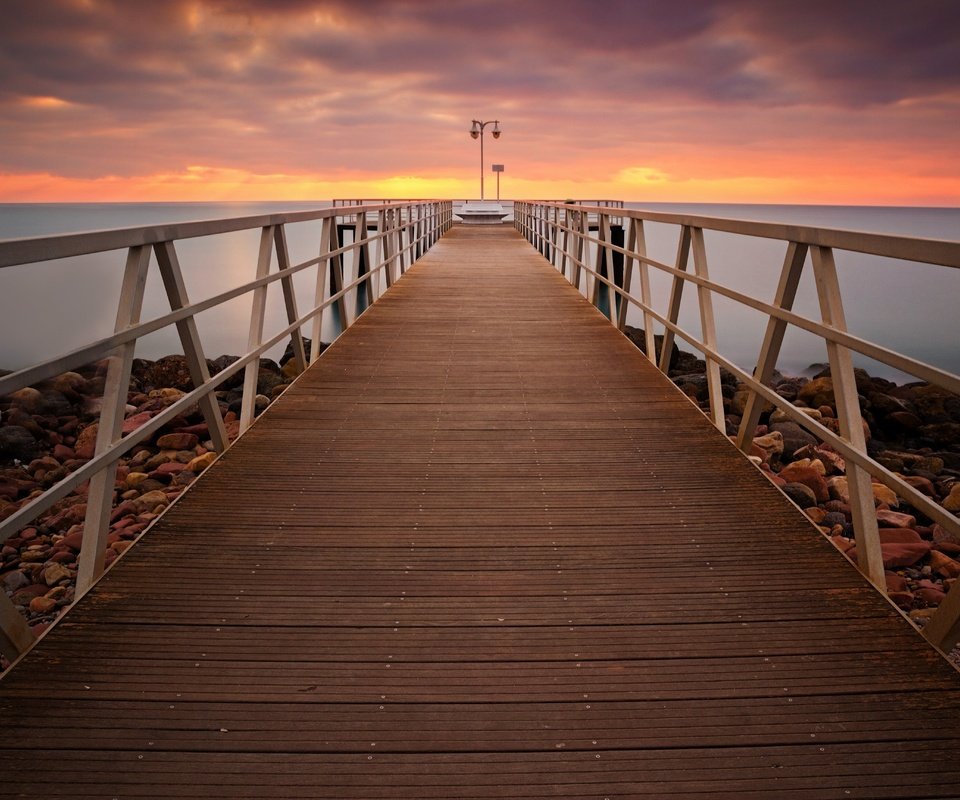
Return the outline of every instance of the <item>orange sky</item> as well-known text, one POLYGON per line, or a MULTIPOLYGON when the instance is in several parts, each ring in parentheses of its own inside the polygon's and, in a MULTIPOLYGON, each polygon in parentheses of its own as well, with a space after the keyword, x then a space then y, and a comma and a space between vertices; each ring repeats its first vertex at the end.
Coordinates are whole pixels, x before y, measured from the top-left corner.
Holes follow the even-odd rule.
POLYGON ((472 118, 501 119, 502 138, 485 137, 488 197, 496 191, 490 163, 503 163, 502 196, 653 201, 960 205, 960 156, 955 145, 960 106, 960 15, 951 4, 931 0, 770 3, 759 0, 619 0, 600 4, 577 0, 445 0, 337 2, 235 0, 128 2, 117 0, 39 0, 10 13, 0 39, 0 202, 68 201, 255 200, 405 197, 476 197, 479 192, 479 145, 466 134, 472 118))

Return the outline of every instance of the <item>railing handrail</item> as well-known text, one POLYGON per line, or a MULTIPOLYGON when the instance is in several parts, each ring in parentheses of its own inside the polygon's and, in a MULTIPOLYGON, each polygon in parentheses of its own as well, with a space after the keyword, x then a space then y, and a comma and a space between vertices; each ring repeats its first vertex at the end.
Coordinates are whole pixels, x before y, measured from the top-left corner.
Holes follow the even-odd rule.
POLYGON ((7 239, 0 240, 0 268, 110 251, 137 246, 151 245, 167 241, 174 241, 300 222, 306 222, 350 214, 377 212, 382 209, 404 207, 439 201, 422 200, 408 202, 390 201, 380 204, 332 207, 306 211, 297 211, 127 227, 101 230, 7 239))
MULTIPOLYGON (((868 455, 850 350, 856 350, 957 393, 960 377, 847 333, 833 249, 950 267, 960 266, 960 242, 691 215, 584 206, 550 201, 516 201, 514 226, 560 270, 579 290, 582 271, 587 275, 585 293, 595 305, 602 287, 606 288, 610 322, 622 330, 629 304, 643 312, 647 357, 667 373, 674 336, 680 336, 705 357, 710 414, 715 426, 726 432, 719 368, 731 372, 750 392, 737 437, 738 447, 748 452, 761 411, 761 398, 782 410, 788 417, 845 457, 859 567, 881 592, 886 591, 877 521, 873 508, 872 477, 955 535, 960 535, 960 520, 868 455), (827 344, 841 434, 836 434, 764 384, 772 374, 788 322, 821 337, 827 344), (724 286, 708 276, 704 229, 785 241, 788 245, 775 301, 771 304, 724 286), (719 352, 711 296, 715 292, 767 315, 768 323, 753 375, 742 369, 719 352), (675 266, 670 266, 647 256, 644 221, 679 225, 680 233, 675 266), (810 252, 823 321, 818 323, 792 310, 800 275, 810 252), (701 339, 678 326, 682 288, 687 283, 695 284, 700 308, 701 339), (655 311, 650 293, 649 266, 671 276, 673 282, 666 314, 655 311), (622 247, 612 241, 611 220, 630 220, 629 238, 622 247), (623 283, 619 286, 611 265, 614 252, 623 256, 623 283), (630 293, 633 270, 639 270, 641 298, 630 293), (654 321, 665 331, 658 358, 654 337, 654 321), (596 244, 596 266, 587 264, 588 244, 596 244), (686 270, 692 250, 693 272, 686 270)), ((949 648, 960 639, 960 585, 958 581, 924 629, 925 636, 938 647, 949 648)))
MULTIPOLYGON (((451 201, 423 200, 334 207, 313 210, 135 227, 0 241, 0 266, 24 265, 69 257, 128 250, 114 334, 0 378, 0 395, 6 395, 74 368, 109 358, 95 455, 34 498, 28 498, 17 511, 0 522, 0 543, 23 528, 89 479, 90 483, 76 591, 77 600, 101 575, 117 466, 121 457, 185 409, 199 403, 218 453, 230 446, 214 393, 221 384, 243 371, 244 376, 239 424, 241 434, 253 421, 260 356, 290 336, 298 371, 317 359, 324 311, 334 306, 345 330, 360 313, 357 294, 363 286, 368 308, 452 225, 453 213, 451 201), (142 336, 176 324, 194 388, 126 436, 121 436, 135 344, 142 336), (186 294, 175 243, 188 239, 259 228, 260 242, 256 278, 192 304, 186 294), (248 347, 237 361, 211 377, 194 319, 197 314, 252 292, 248 347), (290 264, 285 225, 321 220, 318 255, 297 264, 290 264), (145 322, 139 322, 150 259, 155 259, 170 303, 171 312, 145 322), (263 327, 268 285, 280 281, 288 325, 265 339, 263 327), (298 312, 293 277, 297 272, 317 266, 315 294, 307 312, 298 312), (301 328, 311 323, 314 345, 308 360, 301 328), (347 283, 342 257, 353 252, 355 277, 347 283), (353 241, 340 245, 339 229, 353 229, 353 241)), ((0 651, 12 658, 32 645, 33 638, 22 617, 4 593, 0 591, 0 651)))
MULTIPOLYGON (((805 225, 665 212, 641 209, 618 208, 613 216, 710 230, 722 232, 830 248, 960 269, 960 242, 956 241, 805 225)), ((611 215, 611 208, 600 206, 575 205, 552 201, 518 201, 516 203, 533 202, 545 207, 579 211, 594 215, 611 215)))

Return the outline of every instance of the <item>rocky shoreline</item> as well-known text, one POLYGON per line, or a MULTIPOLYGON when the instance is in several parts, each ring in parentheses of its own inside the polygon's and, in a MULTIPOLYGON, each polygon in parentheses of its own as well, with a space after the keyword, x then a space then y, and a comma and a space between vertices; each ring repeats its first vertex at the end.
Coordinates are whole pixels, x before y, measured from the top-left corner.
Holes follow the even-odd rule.
MULTIPOLYGON (((924 382, 899 385, 857 369, 856 379, 869 455, 886 468, 902 475, 907 483, 954 514, 960 512, 960 397, 924 382)), ((857 560, 843 457, 767 403, 749 455, 768 476, 853 562, 857 560)), ((883 484, 872 484, 888 590, 892 600, 922 627, 960 576, 960 539, 912 508, 883 484)), ((812 365, 812 378, 774 375, 771 388, 829 429, 839 434, 830 370, 824 365, 812 365)), ((709 407, 705 362, 674 346, 668 375, 680 389, 706 411, 709 407)), ((732 374, 720 370, 727 434, 732 437, 737 432, 749 393, 732 374)), ((625 333, 645 353, 644 331, 628 327, 625 333)), ((960 666, 960 648, 951 656, 960 666)))
MULTIPOLYGON (((8 517, 93 457, 108 362, 103 360, 0 398, 0 520, 8 517)), ((105 562, 109 566, 156 517, 217 458, 204 418, 196 405, 163 426, 151 440, 138 445, 119 461, 105 562)), ((0 586, 25 616, 32 631, 39 635, 72 602, 86 510, 86 485, 82 486, 45 512, 29 526, 4 542, 0 551, 0 586)), ((172 355, 154 361, 134 360, 122 432, 130 433, 194 388, 184 356, 172 355)), ((290 347, 279 362, 261 358, 254 411, 259 415, 289 384, 297 374, 290 347)), ((243 376, 242 371, 224 383, 216 394, 229 439, 238 436, 243 376)), ((238 360, 234 355, 207 361, 212 375, 238 360)), ((0 670, 8 664, 0 656, 0 670)))
MULTIPOLYGON (((0 519, 5 519, 93 456, 107 363, 99 362, 0 398, 0 519)), ((960 397, 924 383, 900 385, 856 371, 869 454, 888 469, 902 474, 909 484, 953 513, 960 512, 960 397)), ((217 457, 199 408, 193 407, 162 427, 151 441, 137 446, 119 463, 106 557, 108 566, 217 457)), ((72 601, 86 505, 85 487, 81 487, 1 545, 0 586, 25 615, 34 633, 41 633, 72 601)), ((856 559, 843 457, 770 406, 763 411, 750 455, 756 463, 852 561, 856 559)), ((906 504, 884 485, 873 484, 889 596, 921 627, 960 576, 960 539, 906 504)), ((135 360, 122 430, 131 432, 194 388, 183 356, 168 356, 155 361, 135 360)), ((771 383, 776 392, 834 431, 838 429, 829 369, 808 378, 777 375, 771 383)), ((681 390, 705 409, 708 403, 704 362, 674 347, 669 374, 681 390)), ((260 414, 297 374, 290 347, 279 362, 261 359, 255 411, 260 414)), ((238 434, 243 372, 224 384, 216 396, 230 439, 238 434)), ((728 436, 736 433, 749 392, 725 371, 721 377, 728 436)), ((207 363, 213 375, 233 363, 237 357, 223 356, 207 363)), ((626 334, 643 351, 643 331, 627 327, 626 334)), ((960 666, 960 649, 952 655, 960 666)))

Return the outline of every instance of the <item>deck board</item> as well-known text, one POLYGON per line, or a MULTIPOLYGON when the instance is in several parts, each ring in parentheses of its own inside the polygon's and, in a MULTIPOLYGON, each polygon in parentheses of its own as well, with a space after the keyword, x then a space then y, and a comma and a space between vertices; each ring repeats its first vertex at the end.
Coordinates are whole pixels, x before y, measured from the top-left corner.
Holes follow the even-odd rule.
POLYGON ((323 355, 115 566, 0 685, 0 784, 6 797, 234 798, 941 798, 960 797, 960 677, 734 447, 511 228, 456 227, 323 355))

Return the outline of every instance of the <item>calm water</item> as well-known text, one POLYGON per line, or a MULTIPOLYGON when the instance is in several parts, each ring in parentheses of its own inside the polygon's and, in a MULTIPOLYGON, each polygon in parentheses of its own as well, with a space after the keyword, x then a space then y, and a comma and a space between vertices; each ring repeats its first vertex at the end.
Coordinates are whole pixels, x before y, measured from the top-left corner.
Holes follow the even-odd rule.
MULTIPOLYGON (((125 254, 118 252, 0 270, 0 367, 14 370, 111 333, 125 254)), ((960 316, 955 312, 960 293, 960 271, 838 252, 837 259, 849 328, 854 334, 960 374, 960 316)), ((0 204, 0 239, 306 209, 329 205, 323 202, 308 203, 0 204)), ((960 240, 960 209, 692 204, 630 204, 630 207, 888 233, 938 239, 960 240)), ((259 232, 253 231, 181 242, 177 246, 191 300, 199 300, 254 277, 259 232)), ((705 233, 711 278, 766 300, 773 299, 786 243, 709 232, 705 233)), ((754 365, 766 319, 723 298, 714 299, 720 350, 747 370, 754 365)), ((207 357, 245 352, 250 301, 246 296, 198 316, 207 357)), ((814 337, 790 327, 778 367, 786 373, 802 373, 811 363, 826 361, 825 347, 814 337)), ((294 263, 316 257, 320 223, 303 223, 287 227, 288 242, 294 263)), ((674 226, 647 224, 648 254, 665 263, 673 263, 678 232, 674 226)), ((138 344, 138 357, 154 358, 180 350, 174 330, 153 333, 138 344)), ((818 320, 819 310, 808 263, 794 310, 818 320)), ((156 317, 168 310, 158 275, 151 274, 142 318, 156 317)), ((265 330, 274 331, 286 326, 279 286, 271 286, 265 330)), ((695 335, 700 333, 695 291, 688 287, 681 311, 680 325, 695 335)), ((299 298, 313 298, 315 271, 309 268, 296 277, 299 298)), ((667 297, 670 278, 653 271, 652 282, 655 297, 667 297)), ((860 358, 859 363, 875 374, 897 377, 888 369, 860 358)), ((629 323, 641 325, 639 315, 631 314, 629 323)), ((324 340, 336 334, 327 324, 324 340)))

